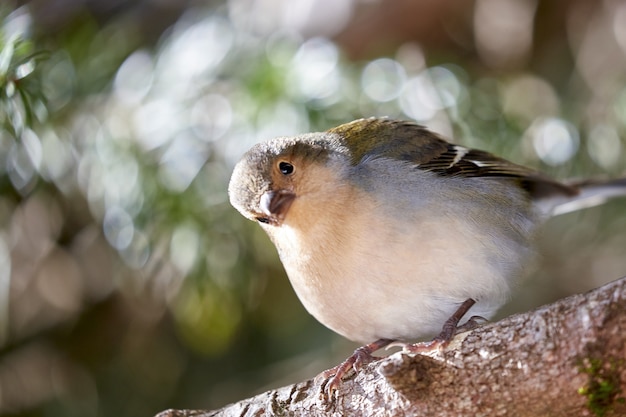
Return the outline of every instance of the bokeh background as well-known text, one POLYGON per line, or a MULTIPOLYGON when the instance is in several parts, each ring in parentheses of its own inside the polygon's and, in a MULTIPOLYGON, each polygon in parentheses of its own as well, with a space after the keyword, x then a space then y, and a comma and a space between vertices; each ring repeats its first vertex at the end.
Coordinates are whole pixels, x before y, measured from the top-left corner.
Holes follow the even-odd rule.
MULTIPOLYGON (((415 120, 465 145, 485 149, 545 171, 558 178, 626 175, 626 1, 452 0, 185 0, 2 0, 0 10, 0 416, 148 416, 167 408, 215 408, 280 385, 311 377, 340 360, 355 347, 315 322, 302 308, 291 289, 270 243, 255 224, 244 219, 228 205, 226 189, 232 166, 250 145, 272 137, 326 129, 358 117, 382 115, 415 120)), ((541 255, 502 315, 523 311, 626 275, 626 203, 619 202, 554 219, 543 230, 538 244, 541 255)))

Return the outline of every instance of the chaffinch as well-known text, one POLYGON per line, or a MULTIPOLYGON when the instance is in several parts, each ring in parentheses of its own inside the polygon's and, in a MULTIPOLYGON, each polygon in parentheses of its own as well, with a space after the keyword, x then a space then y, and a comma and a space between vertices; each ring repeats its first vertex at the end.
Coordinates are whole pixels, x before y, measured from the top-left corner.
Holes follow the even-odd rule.
POLYGON ((626 180, 566 184, 555 181, 535 171, 484 152, 449 143, 438 135, 414 123, 383 118, 371 118, 353 121, 324 132, 277 138, 252 147, 235 167, 229 186, 231 204, 246 217, 259 223, 274 243, 294 290, 308 312, 327 327, 351 340, 369 344, 360 348, 342 364, 326 372, 328 392, 332 392, 347 371, 372 359, 371 353, 395 341, 408 341, 431 334, 439 334, 432 342, 403 345, 406 351, 420 351, 445 344, 452 338, 462 318, 470 309, 474 316, 489 318, 506 302, 532 251, 534 230, 549 216, 600 203, 613 196, 626 194, 626 180))

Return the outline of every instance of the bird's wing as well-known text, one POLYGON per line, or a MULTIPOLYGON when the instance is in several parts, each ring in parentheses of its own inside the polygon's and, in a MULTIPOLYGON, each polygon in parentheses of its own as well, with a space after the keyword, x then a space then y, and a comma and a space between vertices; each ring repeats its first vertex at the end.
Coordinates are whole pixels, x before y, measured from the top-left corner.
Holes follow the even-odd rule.
POLYGON ((484 151, 471 149, 449 143, 438 135, 415 123, 382 118, 371 118, 352 122, 330 130, 344 137, 352 151, 352 162, 356 164, 365 159, 375 157, 391 158, 412 163, 419 169, 430 171, 443 176, 474 178, 478 177, 507 178, 519 181, 534 197, 541 197, 552 194, 574 195, 578 192, 577 188, 560 183, 532 169, 513 163, 484 151))

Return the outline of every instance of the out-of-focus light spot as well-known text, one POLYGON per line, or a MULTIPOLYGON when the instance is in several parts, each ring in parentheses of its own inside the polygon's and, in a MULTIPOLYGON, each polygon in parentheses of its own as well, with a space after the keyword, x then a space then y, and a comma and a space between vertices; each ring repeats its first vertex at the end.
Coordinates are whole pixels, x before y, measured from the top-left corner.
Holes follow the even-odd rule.
POLYGON ((93 148, 100 162, 106 165, 116 163, 122 149, 116 142, 115 137, 110 134, 107 128, 103 127, 97 131, 94 139, 93 148))
POLYGON ((600 166, 606 169, 615 168, 620 161, 620 157, 623 151, 622 146, 618 132, 611 126, 603 124, 594 127, 589 134, 589 138, 587 142, 587 149, 592 159, 600 166))
POLYGON ((36 284, 42 299, 46 301, 49 305, 60 312, 74 314, 80 309, 84 294, 84 285, 81 273, 75 259, 65 251, 57 247, 44 259, 41 266, 38 271, 36 284))
MULTIPOLYGON (((159 55, 157 69, 161 72, 162 82, 159 87, 166 90, 172 86, 178 85, 181 81, 187 83, 190 78, 205 76, 217 67, 222 61, 231 48, 234 40, 233 28, 227 20, 218 16, 213 16, 185 28, 179 28, 174 32, 173 39, 159 55)), ((187 24, 184 18, 181 25, 187 24)))
POLYGON ((77 175, 77 179, 78 185, 81 191, 86 194, 89 186, 89 179, 91 175, 91 170, 93 158, 93 155, 85 155, 78 161, 77 175))
POLYGON ((229 18, 238 32, 248 32, 268 34, 275 30, 278 25, 278 17, 280 12, 279 5, 273 0, 257 0, 252 2, 248 0, 229 0, 227 3, 229 18))
MULTIPOLYGON (((36 148, 41 146, 35 135, 34 140, 29 146, 26 142, 13 143, 7 155, 7 170, 11 181, 17 190, 23 190, 35 180, 35 174, 36 170, 34 165, 33 158, 40 163, 40 158, 41 150, 36 148)), ((31 136, 27 134, 25 137, 31 136)))
POLYGON ((13 11, 6 17, 2 23, 2 28, 6 38, 16 37, 28 39, 30 30, 32 25, 32 17, 31 17, 27 6, 21 6, 13 11))
POLYGON ((243 120, 238 120, 229 131, 228 140, 221 140, 220 143, 221 147, 220 152, 228 166, 232 168, 241 158, 243 153, 253 145, 258 142, 256 132, 256 130, 250 122, 243 120))
POLYGON ((306 36, 316 35, 330 37, 340 32, 349 20, 352 14, 354 0, 301 0, 297 1, 285 0, 230 0, 228 2, 229 16, 239 30, 259 34, 267 35, 282 29, 296 31, 306 36))
MULTIPOLYGON (((87 196, 89 201, 92 202, 100 201, 103 199, 104 191, 104 187, 102 182, 103 174, 103 169, 95 154, 85 154, 80 160, 78 166, 78 184, 82 192, 87 196)), ((101 218, 101 216, 97 216, 96 217, 101 218)))
POLYGON ((43 157, 43 151, 41 142, 36 134, 30 129, 26 129, 22 134, 21 139, 24 149, 30 160, 32 165, 36 169, 40 168, 43 157))
POLYGON ((86 154, 79 161, 77 169, 77 174, 78 186, 87 199, 91 212, 95 218, 99 220, 103 218, 105 212, 103 199, 104 189, 102 182, 102 168, 93 154, 86 154))
MULTIPOLYGON (((12 98, 15 94, 16 90, 14 81, 9 81, 6 83, 5 92, 7 97, 12 98)), ((0 56, 0 60, 5 62, 0 62, 0 64, 4 64, 6 61, 6 64, 0 66, 0 74, 5 75, 8 68, 8 63, 10 62, 6 55, 10 54, 3 54, 4 56, 0 56)), ((14 113, 12 123, 19 128, 15 130, 18 130, 22 128, 23 122, 21 119, 21 113, 14 113)), ((5 48, 5 52, 6 50, 9 48, 5 48)))
POLYGON ((432 131, 452 140, 454 140, 454 130, 450 118, 446 112, 437 112, 434 117, 426 122, 425 126, 432 131))
POLYGON ((136 139, 145 150, 151 150, 164 145, 185 125, 181 109, 174 103, 166 98, 162 98, 147 103, 139 108, 135 114, 133 122, 137 133, 136 139))
POLYGON ((115 248, 121 251, 127 248, 131 244, 134 233, 134 226, 132 218, 126 211, 119 207, 115 206, 106 210, 103 222, 103 226, 104 234, 108 242, 115 248))
POLYGON ((295 55, 289 75, 289 80, 291 83, 294 91, 298 92, 306 100, 324 99, 337 93, 340 86, 340 75, 338 66, 339 58, 339 53, 335 44, 328 40, 323 38, 313 38, 304 43, 295 55))
POLYGON ((432 67, 427 71, 439 99, 432 101, 432 105, 439 109, 455 107, 463 90, 461 85, 456 75, 448 69, 443 67, 432 67))
POLYGON ((0 346, 4 346, 7 341, 10 317, 9 316, 9 310, 11 278, 11 261, 10 252, 3 233, 0 236, 0 346))
POLYGON ((191 123, 198 136, 208 141, 216 140, 225 134, 231 126, 233 119, 233 111, 229 100, 221 94, 210 94, 199 99, 193 106, 191 110, 191 123))
MULTIPOLYGON (((296 2, 290 1, 277 2, 282 4, 278 5, 277 11, 282 11, 282 26, 299 31, 306 27, 307 21, 311 18, 312 10, 317 2, 316 0, 301 0, 296 2)), ((338 0, 337 3, 342 3, 341 0, 338 0)))
POLYGON ((177 228, 172 235, 170 243, 170 248, 171 260, 178 270, 184 274, 188 274, 196 263, 198 256, 200 245, 200 238, 197 226, 188 224, 177 228))
POLYGON ((414 43, 406 43, 399 47, 396 53, 396 59, 408 73, 418 73, 426 68, 426 59, 423 51, 421 47, 414 43))
POLYGON ((34 71, 35 67, 35 63, 33 59, 32 59, 16 68, 15 75, 17 80, 23 79, 29 75, 34 71))
POLYGON ((533 27, 536 4, 536 0, 478 0, 475 7, 474 22, 475 39, 477 48, 486 63, 495 67, 509 67, 521 65, 527 58, 532 44, 533 27))
POLYGON ((179 134, 170 145, 160 160, 159 177, 163 185, 172 190, 177 192, 181 192, 188 188, 208 158, 208 150, 205 144, 187 132, 188 133, 179 134))
POLYGON ((139 181, 139 168, 137 160, 131 155, 121 152, 116 152, 117 157, 109 160, 101 160, 103 169, 100 173, 99 179, 102 183, 105 201, 108 207, 119 205, 128 211, 130 207, 137 204, 139 181))
POLYGON ((425 122, 433 118, 438 111, 447 108, 455 106, 461 92, 461 87, 459 82, 455 75, 448 69, 441 67, 435 67, 424 71, 417 76, 409 80, 405 85, 399 99, 400 106, 403 112, 410 117, 420 122, 425 122))
POLYGON ((559 111, 559 102, 558 97, 551 85, 541 78, 531 75, 524 75, 514 79, 510 82, 505 84, 502 90, 502 99, 504 112, 513 117, 521 119, 522 122, 529 123, 542 116, 546 117, 558 115, 559 111))
POLYGON ((89 150, 91 144, 96 138, 98 133, 102 128, 102 124, 93 112, 85 113, 80 113, 80 112, 71 118, 70 133, 68 134, 74 135, 78 138, 81 138, 79 149, 89 150))
POLYGON ((70 57, 65 53, 61 51, 54 54, 51 60, 45 63, 45 71, 42 72, 43 81, 42 82, 42 90, 48 101, 48 106, 54 110, 58 110, 68 104, 73 95, 75 86, 75 82, 78 78, 70 57))
POLYGON ((132 103, 136 103, 143 99, 150 89, 153 79, 153 63, 151 55, 145 51, 141 50, 133 53, 125 60, 118 70, 114 82, 114 88, 116 93, 121 99, 132 103))
POLYGON ((579 135, 577 130, 569 123, 560 119, 554 118, 538 119, 529 129, 535 151, 538 156, 543 162, 554 166, 562 164, 572 158, 578 149, 579 143, 579 135))
POLYGON ((428 104, 432 101, 428 96, 434 96, 434 88, 430 80, 422 76, 417 76, 407 81, 403 90, 399 98, 399 103, 402 110, 406 115, 419 122, 424 122, 433 118, 437 111, 434 107, 428 104), (427 100, 423 100, 426 96, 427 100))
POLYGON ((269 36, 265 44, 265 52, 269 62, 276 67, 281 68, 286 68, 290 63, 302 42, 301 37, 294 32, 290 31, 274 31, 269 36))
POLYGON ((295 30, 301 33, 308 34, 315 34, 329 37, 337 34, 345 27, 352 14, 353 0, 304 0, 296 1, 284 0, 280 2, 280 10, 282 10, 282 23, 283 27, 295 30))
POLYGON ((54 181, 62 189, 68 185, 66 181, 62 179, 70 172, 74 162, 70 143, 66 141, 61 141, 54 130, 46 130, 42 135, 42 151, 44 158, 42 162, 42 166, 40 171, 43 178, 50 181, 54 181))
POLYGON ((614 35, 617 41, 624 53, 626 53, 626 3, 622 2, 616 3, 617 9, 613 15, 613 29, 614 35))
POLYGON ((607 2, 607 13, 595 12, 588 16, 589 12, 575 13, 571 20, 569 37, 572 41, 576 60, 576 68, 580 76, 586 83, 591 92, 599 102, 603 102, 605 97, 614 93, 615 87, 623 84, 623 73, 624 59, 623 52, 615 37, 615 33, 611 30, 612 16, 613 11, 608 11, 609 7, 607 2))
POLYGON ((381 102, 386 102, 397 98, 403 87, 406 80, 406 73, 403 67, 397 62, 391 59, 385 58, 381 58, 373 61, 367 64, 362 73, 361 79, 361 83, 364 93, 373 100, 381 102))
POLYGON ((135 230, 133 234, 132 240, 126 248, 119 253, 126 264, 132 268, 139 269, 145 266, 150 256, 150 243, 146 235, 138 230, 135 230))
POLYGON ((308 118, 306 112, 289 101, 285 101, 281 100, 273 105, 264 107, 259 111, 256 131, 257 137, 257 142, 264 141, 277 136, 288 136, 301 133, 308 130, 308 118))

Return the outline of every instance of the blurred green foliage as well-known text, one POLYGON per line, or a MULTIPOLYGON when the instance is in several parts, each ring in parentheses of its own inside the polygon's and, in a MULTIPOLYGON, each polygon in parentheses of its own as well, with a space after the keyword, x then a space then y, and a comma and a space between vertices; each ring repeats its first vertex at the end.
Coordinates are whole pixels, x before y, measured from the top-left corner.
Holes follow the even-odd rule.
POLYGON ((3 132, 15 138, 20 138, 25 128, 32 125, 36 122, 41 122, 45 115, 45 99, 39 79, 33 72, 38 68, 38 61, 45 58, 46 53, 42 51, 34 51, 34 45, 29 41, 22 38, 18 35, 11 35, 2 32, 0 40, 0 64, 1 108, 0 119, 2 123, 3 132))
MULTIPOLYGON (((53 28, 44 25, 40 2, 3 10, 0 36, 0 356, 0 415, 40 416, 149 415, 166 408, 213 408, 284 381, 310 377, 332 363, 329 355, 349 348, 308 317, 293 295, 271 244, 257 226, 239 216, 228 204, 226 190, 232 166, 251 144, 271 137, 325 129, 358 117, 381 115, 418 120, 457 141, 547 170, 558 177, 623 174, 626 163, 624 133, 626 126, 626 67, 619 29, 608 34, 601 23, 578 26, 578 37, 571 42, 552 39, 556 60, 568 49, 570 65, 549 65, 550 54, 533 57, 530 43, 509 68, 503 59, 514 50, 505 45, 498 50, 477 35, 472 53, 452 53, 410 38, 389 43, 384 55, 349 61, 349 46, 322 36, 304 36, 292 27, 269 24, 277 12, 232 1, 185 6, 156 41, 142 32, 142 19, 150 13, 140 7, 106 17, 84 7, 53 28), (603 72, 594 66, 589 42, 601 43, 612 38, 616 61, 603 72)), ((511 310, 527 308, 577 290, 587 289, 626 271, 623 257, 625 220, 618 215, 625 205, 617 205, 554 223, 556 240, 543 248, 548 255, 532 287, 522 289, 511 310)), ((539 10, 528 30, 554 17, 539 10)), ((608 20, 613 14, 608 6, 598 6, 593 13, 608 20)), ((550 39, 537 38, 537 50, 550 39)))

